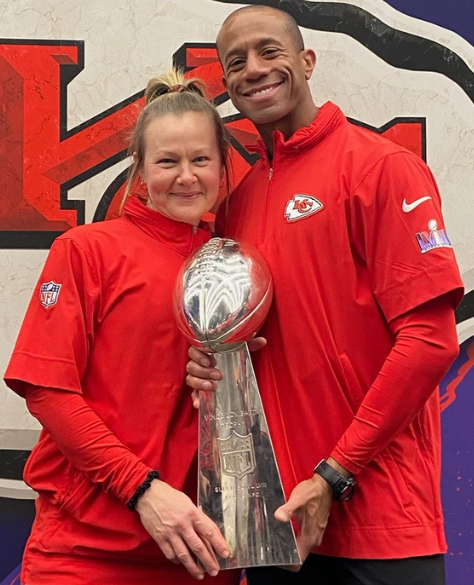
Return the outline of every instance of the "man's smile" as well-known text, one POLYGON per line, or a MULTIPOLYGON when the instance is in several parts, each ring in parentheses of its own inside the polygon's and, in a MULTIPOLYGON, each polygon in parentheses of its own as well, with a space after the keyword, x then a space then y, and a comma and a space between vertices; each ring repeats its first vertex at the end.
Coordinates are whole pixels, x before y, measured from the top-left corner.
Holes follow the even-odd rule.
POLYGON ((278 89, 283 82, 279 82, 273 84, 260 87, 247 92, 244 92, 243 95, 250 98, 256 98, 269 95, 274 91, 278 89))

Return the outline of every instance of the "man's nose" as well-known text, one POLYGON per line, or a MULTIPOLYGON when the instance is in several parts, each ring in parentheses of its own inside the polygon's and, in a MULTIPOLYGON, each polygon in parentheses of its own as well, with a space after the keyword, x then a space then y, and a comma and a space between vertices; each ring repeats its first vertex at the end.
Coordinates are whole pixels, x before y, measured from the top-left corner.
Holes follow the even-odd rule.
POLYGON ((269 63, 256 54, 251 53, 247 57, 246 65, 245 69, 247 76, 253 79, 258 78, 268 73, 269 63))

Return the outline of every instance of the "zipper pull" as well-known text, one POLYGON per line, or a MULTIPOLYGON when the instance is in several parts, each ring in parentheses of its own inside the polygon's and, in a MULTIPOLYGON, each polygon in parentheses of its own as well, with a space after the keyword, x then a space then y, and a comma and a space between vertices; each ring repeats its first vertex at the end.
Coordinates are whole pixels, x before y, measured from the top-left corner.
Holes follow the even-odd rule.
POLYGON ((192 235, 191 239, 190 246, 189 254, 193 253, 195 249, 196 245, 195 244, 196 238, 196 234, 198 229, 197 226, 192 225, 191 227, 192 229, 192 235))
POLYGON ((269 179, 271 182, 273 175, 273 167, 270 167, 269 172, 269 179))

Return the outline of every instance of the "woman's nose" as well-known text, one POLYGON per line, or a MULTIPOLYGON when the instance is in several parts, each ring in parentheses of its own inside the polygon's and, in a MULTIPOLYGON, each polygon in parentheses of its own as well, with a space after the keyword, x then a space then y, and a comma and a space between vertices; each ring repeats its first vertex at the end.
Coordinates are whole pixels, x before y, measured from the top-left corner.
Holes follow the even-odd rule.
POLYGON ((179 171, 178 179, 177 179, 180 184, 190 184, 196 181, 197 178, 190 164, 182 164, 179 171))

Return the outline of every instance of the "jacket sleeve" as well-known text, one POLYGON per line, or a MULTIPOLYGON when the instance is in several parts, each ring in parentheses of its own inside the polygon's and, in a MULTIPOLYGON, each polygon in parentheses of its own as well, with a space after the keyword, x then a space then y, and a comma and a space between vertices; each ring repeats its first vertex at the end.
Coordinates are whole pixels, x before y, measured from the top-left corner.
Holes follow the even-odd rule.
POLYGON ((15 347, 5 374, 5 382, 13 390, 24 397, 24 383, 82 393, 81 382, 86 371, 90 349, 94 340, 94 329, 97 313, 100 308, 100 291, 99 280, 92 263, 87 254, 73 239, 63 236, 54 242, 29 304, 15 347))
POLYGON ((452 245, 449 239, 441 209, 440 195, 432 173, 422 159, 407 151, 400 151, 384 155, 360 177, 358 184, 353 185, 350 203, 350 223, 351 245, 355 254, 366 264, 372 291, 385 317, 387 322, 434 298, 450 292, 453 307, 457 305, 463 294, 463 286, 452 245))
POLYGON ((30 412, 48 432, 64 456, 92 482, 101 485, 104 491, 112 493, 124 503, 128 502, 151 469, 139 460, 110 430, 80 394, 57 389, 38 387, 26 384, 24 390, 27 405, 30 412))
POLYGON ((352 422, 335 447, 331 455, 338 462, 353 473, 358 473, 403 429, 409 424, 433 393, 438 391, 437 386, 459 351, 452 301, 447 294, 415 308, 390 322, 390 327, 395 336, 395 343, 373 384, 367 392, 352 422))

